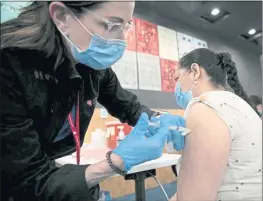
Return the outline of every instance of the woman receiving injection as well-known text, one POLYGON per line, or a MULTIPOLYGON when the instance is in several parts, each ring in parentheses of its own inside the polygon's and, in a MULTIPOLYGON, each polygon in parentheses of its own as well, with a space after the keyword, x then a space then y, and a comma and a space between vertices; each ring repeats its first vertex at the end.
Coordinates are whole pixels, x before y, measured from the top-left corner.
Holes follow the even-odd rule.
MULTIPOLYGON (((177 165, 179 173, 177 184, 177 192, 171 200, 186 201, 186 200, 203 201, 227 200, 244 201, 250 200, 257 201, 262 200, 262 121, 253 107, 251 107, 249 99, 239 81, 235 64, 232 60, 230 54, 226 53, 217 54, 207 49, 201 48, 192 51, 186 55, 179 61, 178 72, 175 77, 177 82, 175 93, 176 99, 176 103, 185 110, 186 127, 191 130, 191 133, 185 137, 185 148, 183 142, 179 148, 184 148, 181 160, 177 165), (233 88, 235 94, 226 90, 226 83, 233 88)), ((175 138, 175 143, 179 143, 178 138, 175 138)))

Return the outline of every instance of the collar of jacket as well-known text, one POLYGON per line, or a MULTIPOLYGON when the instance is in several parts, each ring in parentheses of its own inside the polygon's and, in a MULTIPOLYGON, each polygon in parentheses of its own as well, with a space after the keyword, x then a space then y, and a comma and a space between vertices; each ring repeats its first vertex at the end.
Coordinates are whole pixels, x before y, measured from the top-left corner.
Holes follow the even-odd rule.
POLYGON ((58 61, 57 58, 59 57, 52 55, 48 58, 47 59, 50 66, 51 64, 53 71, 53 72, 57 78, 64 79, 76 79, 81 80, 82 78, 76 68, 77 63, 72 63, 66 55, 63 55, 63 57, 62 61, 58 61))

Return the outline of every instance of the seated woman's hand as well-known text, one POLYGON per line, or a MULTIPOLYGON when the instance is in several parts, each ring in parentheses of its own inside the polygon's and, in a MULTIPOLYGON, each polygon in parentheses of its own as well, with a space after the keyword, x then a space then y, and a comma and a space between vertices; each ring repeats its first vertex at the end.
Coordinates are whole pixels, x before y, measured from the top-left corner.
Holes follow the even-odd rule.
POLYGON ((112 152, 121 157, 124 163, 126 172, 134 166, 142 163, 148 161, 158 158, 162 155, 164 146, 167 138, 169 125, 168 121, 160 120, 160 125, 157 130, 156 128, 150 137, 149 134, 149 118, 147 114, 143 113, 131 133, 121 142, 117 148, 112 151, 112 152))

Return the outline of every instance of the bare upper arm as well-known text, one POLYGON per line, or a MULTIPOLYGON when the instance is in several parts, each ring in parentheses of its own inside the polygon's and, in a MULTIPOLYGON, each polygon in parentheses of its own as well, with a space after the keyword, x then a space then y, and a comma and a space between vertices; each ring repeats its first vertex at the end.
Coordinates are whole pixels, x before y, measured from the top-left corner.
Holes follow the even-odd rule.
POLYGON ((177 200, 193 200, 197 201, 212 200, 216 199, 217 191, 221 184, 227 164, 230 147, 230 134, 227 126, 221 118, 208 106, 202 103, 195 103, 190 110, 186 122, 188 128, 192 130, 191 134, 186 137, 185 147, 183 153, 182 162, 178 181, 177 200))

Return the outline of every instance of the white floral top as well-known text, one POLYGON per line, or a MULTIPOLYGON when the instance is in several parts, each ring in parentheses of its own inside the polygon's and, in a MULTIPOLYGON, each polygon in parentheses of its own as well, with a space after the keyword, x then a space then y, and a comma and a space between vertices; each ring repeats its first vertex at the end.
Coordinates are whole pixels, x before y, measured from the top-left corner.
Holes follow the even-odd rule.
MULTIPOLYGON (((197 102, 201 102, 212 108, 222 119, 228 126, 231 135, 232 143, 227 165, 228 167, 221 186, 218 192, 217 201, 262 201, 262 120, 250 106, 241 98, 231 92, 223 91, 214 91, 202 94, 201 96, 192 100, 189 104, 185 112, 186 119, 190 108, 197 102)), ((181 160, 179 160, 177 167, 179 171, 181 160)))

